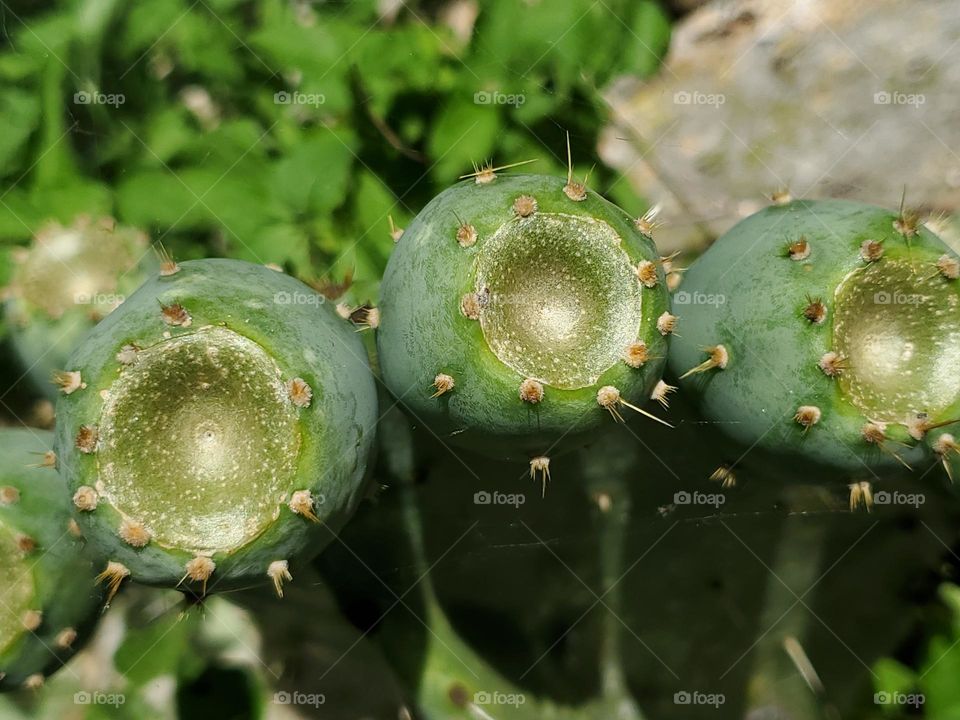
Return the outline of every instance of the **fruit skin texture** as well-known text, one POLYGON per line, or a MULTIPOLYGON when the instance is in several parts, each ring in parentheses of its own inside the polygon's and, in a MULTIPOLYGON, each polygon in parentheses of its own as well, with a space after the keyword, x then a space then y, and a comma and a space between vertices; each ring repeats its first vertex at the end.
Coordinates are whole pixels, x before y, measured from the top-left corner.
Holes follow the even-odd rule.
POLYGON ((67 228, 54 223, 39 231, 29 249, 14 253, 15 260, 10 285, 5 289, 6 300, 4 311, 10 334, 10 345, 33 384, 54 402, 58 391, 51 382, 53 372, 64 369, 70 353, 95 324, 141 284, 156 264, 145 234, 133 228, 115 226, 110 218, 95 220, 82 216, 67 228))
POLYGON ((955 256, 939 238, 921 225, 913 225, 913 233, 901 233, 903 214, 846 200, 800 201, 768 207, 740 222, 720 239, 689 268, 673 302, 683 330, 670 346, 669 369, 678 376, 705 361, 705 349, 722 343, 730 355, 727 368, 697 372, 680 381, 682 391, 696 399, 704 416, 748 447, 757 444, 775 451, 796 453, 846 472, 916 463, 930 456, 929 445, 939 431, 931 432, 920 440, 910 438, 906 425, 910 414, 877 401, 858 402, 850 392, 851 377, 864 379, 881 396, 893 387, 914 412, 924 412, 929 398, 947 398, 928 418, 935 423, 957 418, 960 401, 950 378, 956 375, 956 365, 945 362, 955 350, 959 323, 957 282, 938 271, 937 259, 955 256), (908 349, 917 362, 928 361, 928 376, 903 385, 905 374, 887 374, 869 369, 873 361, 892 368, 905 363, 908 349), (818 365, 831 350, 850 354, 839 374, 832 377, 818 365), (887 439, 871 443, 863 437, 866 423, 881 420, 887 439), (817 301, 825 307, 826 315, 817 323, 804 313, 817 301), (865 258, 864 242, 879 241, 880 257, 865 258), (902 302, 905 286, 927 300, 902 302), (907 268, 905 276, 889 279, 896 268, 907 268), (934 356, 941 370, 931 369, 934 356))
MULTIPOLYGON (((135 345, 144 350, 163 346, 166 334, 173 339, 203 337, 201 333, 234 333, 259 346, 279 369, 279 380, 303 379, 313 392, 308 405, 291 409, 296 415, 293 441, 296 445, 293 475, 276 495, 263 498, 271 506, 272 520, 239 545, 208 552, 153 540, 138 548, 118 537, 122 515, 102 492, 96 510, 76 513, 87 538, 105 557, 128 567, 133 580, 159 586, 202 586, 195 578, 185 578, 185 564, 198 555, 209 555, 217 566, 203 591, 227 589, 253 577, 268 582, 265 574, 270 563, 318 553, 352 513, 364 494, 377 414, 375 386, 362 342, 348 322, 337 316, 332 306, 296 279, 259 265, 221 258, 183 262, 175 275, 154 277, 97 327, 71 357, 70 366, 80 371, 88 387, 60 398, 57 408, 57 445, 62 471, 73 493, 84 486, 97 488, 104 471, 99 460, 105 448, 86 454, 76 446, 81 426, 102 424, 105 395, 127 373, 136 372, 141 359, 124 366, 117 357, 124 346, 135 345), (294 492, 310 490, 317 521, 291 511, 288 505, 294 492), (190 315, 188 325, 172 325, 164 319, 175 303, 190 315)), ((217 401, 209 408, 210 418, 227 428, 225 454, 228 458, 251 443, 256 447, 270 430, 232 426, 229 419, 246 407, 243 397, 214 396, 217 401)), ((169 405, 175 416, 183 406, 187 423, 203 423, 188 413, 193 389, 184 391, 171 381, 169 405)), ((256 490, 236 487, 231 497, 206 496, 227 513, 256 490)), ((215 456, 195 447, 186 447, 188 462, 215 456)), ((136 479, 138 483, 157 484, 163 467, 136 479)), ((160 412, 137 417, 131 428, 146 427, 160 412)), ((190 364, 179 376, 181 384, 189 385, 197 368, 190 364)), ((164 437, 149 437, 144 441, 171 453, 164 437)), ((190 424, 180 437, 191 438, 195 428, 190 424)), ((151 506, 150 514, 165 509, 151 506)), ((223 369, 226 383, 230 368, 223 369)))
POLYGON ((3 614, 19 613, 25 607, 41 613, 40 623, 32 633, 23 628, 16 636, 0 636, 0 692, 20 689, 30 676, 50 674, 58 669, 80 648, 95 624, 103 598, 94 581, 96 573, 90 558, 83 551, 83 542, 67 530, 71 517, 69 496, 62 480, 52 466, 38 466, 52 446, 53 434, 45 431, 21 429, 2 429, 0 435, 0 484, 8 495, 12 487, 17 493, 16 502, 0 503, 0 546, 4 555, 4 570, 12 574, 0 579, 4 594, 3 614), (29 538, 33 544, 28 552, 10 552, 17 538, 29 538), (14 587, 21 587, 24 580, 33 586, 23 595, 14 587), (75 634, 70 643, 64 643, 63 633, 71 629, 75 634))
MULTIPOLYGON (((656 328, 657 320, 670 306, 655 244, 637 230, 628 214, 588 189, 584 201, 574 201, 563 192, 564 179, 533 175, 510 175, 482 185, 467 179, 435 197, 407 228, 390 258, 381 287, 381 323, 378 333, 378 352, 384 382, 407 410, 443 439, 488 454, 528 458, 549 451, 556 453, 575 447, 589 432, 612 425, 614 419, 597 402, 598 388, 611 384, 620 390, 625 401, 644 406, 663 369, 667 340, 656 328), (654 264, 656 283, 652 288, 640 286, 641 310, 635 338, 646 343, 649 359, 637 369, 617 359, 587 386, 564 389, 543 381, 543 400, 534 404, 519 399, 518 389, 527 376, 538 380, 537 373, 521 373, 501 361, 489 345, 480 321, 467 318, 460 309, 461 297, 477 290, 477 275, 487 246, 499 229, 550 215, 581 217, 601 228, 603 223, 620 237, 619 245, 634 267, 643 260, 654 264), (536 199, 536 212, 529 218, 518 217, 513 203, 524 195, 536 199), (456 384, 452 390, 435 396, 434 380, 441 373, 451 376, 456 384), (465 247, 458 242, 458 228, 472 225, 477 241, 465 247)), ((573 354, 561 359, 578 362, 573 354)))

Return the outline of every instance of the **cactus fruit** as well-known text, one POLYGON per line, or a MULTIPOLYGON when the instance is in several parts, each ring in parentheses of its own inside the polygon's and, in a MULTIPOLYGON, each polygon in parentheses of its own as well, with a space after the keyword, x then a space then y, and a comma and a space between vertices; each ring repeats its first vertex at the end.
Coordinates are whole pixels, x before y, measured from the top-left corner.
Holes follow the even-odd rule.
POLYGON ((0 691, 39 686, 47 675, 59 668, 78 649, 95 622, 102 596, 95 586, 93 564, 83 554, 64 484, 54 468, 51 432, 4 428, 0 433, 0 556, 0 691))
POLYGON ((489 454, 527 459, 548 457, 553 449, 576 447, 575 440, 611 423, 648 401, 660 376, 673 323, 662 264, 649 235, 649 220, 634 221, 623 211, 574 180, 534 175, 500 176, 486 168, 434 198, 406 229, 388 263, 381 289, 381 321, 377 341, 384 382, 406 408, 440 437, 489 454))
MULTIPOLYGON (((704 415, 746 445, 793 452, 846 473, 913 465, 938 453, 947 459, 958 451, 945 427, 960 418, 960 284, 960 262, 950 249, 909 211, 894 212, 846 200, 793 201, 767 208, 747 218, 721 237, 688 271, 674 301, 685 332, 672 345, 669 362, 684 390, 696 398, 704 415)), ((850 500, 869 501, 859 483, 850 500)))
POLYGON ((38 232, 31 247, 18 250, 13 254, 14 266, 10 283, 6 290, 5 314, 10 328, 12 347, 30 378, 53 400, 57 391, 55 386, 70 381, 59 375, 69 354, 88 330, 117 306, 146 279, 148 268, 154 264, 145 234, 133 228, 118 227, 110 217, 94 220, 82 216, 68 228, 54 223, 38 232))
POLYGON ((171 273, 156 275, 90 333, 68 362, 79 389, 61 395, 57 409, 57 451, 86 535, 110 561, 114 578, 125 576, 147 584, 198 589, 202 593, 255 578, 281 589, 291 578, 291 560, 304 553, 317 552, 354 510, 364 492, 368 457, 373 440, 377 402, 372 376, 360 338, 323 298, 298 281, 269 268, 238 261, 217 259, 183 262, 171 273))

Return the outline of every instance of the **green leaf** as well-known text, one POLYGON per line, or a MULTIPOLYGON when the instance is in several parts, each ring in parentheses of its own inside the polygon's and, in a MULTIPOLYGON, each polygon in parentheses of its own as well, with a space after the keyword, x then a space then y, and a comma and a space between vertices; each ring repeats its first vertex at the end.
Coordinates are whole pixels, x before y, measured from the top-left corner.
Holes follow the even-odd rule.
POLYGON ((491 156, 501 126, 499 106, 475 103, 472 95, 468 97, 457 95, 448 101, 432 128, 428 144, 428 151, 431 159, 435 164, 431 171, 438 182, 447 183, 455 181, 458 176, 470 172, 473 163, 480 164, 491 156))
POLYGON ((24 90, 13 88, 5 88, 0 91, 0 115, 3 119, 3 132, 0 132, 0 166, 5 177, 9 177, 25 165, 13 160, 21 152, 30 136, 39 125, 40 105, 38 97, 34 94, 24 90))
POLYGON ((671 31, 669 18, 659 4, 650 0, 642 0, 635 9, 630 31, 624 39, 627 50, 621 57, 622 69, 645 77, 656 71, 667 51, 671 31))
POLYGON ((118 672, 122 673, 130 683, 136 686, 142 685, 154 678, 163 675, 178 675, 178 669, 187 650, 190 637, 194 633, 198 615, 194 612, 181 617, 178 613, 171 613, 165 617, 140 627, 129 630, 123 642, 114 656, 114 662, 118 672))
POLYGON ((293 213, 322 215, 330 212, 345 200, 349 173, 354 161, 354 148, 356 140, 352 133, 319 127, 306 137, 286 156, 274 164, 270 177, 270 192, 277 201, 290 209, 293 213))

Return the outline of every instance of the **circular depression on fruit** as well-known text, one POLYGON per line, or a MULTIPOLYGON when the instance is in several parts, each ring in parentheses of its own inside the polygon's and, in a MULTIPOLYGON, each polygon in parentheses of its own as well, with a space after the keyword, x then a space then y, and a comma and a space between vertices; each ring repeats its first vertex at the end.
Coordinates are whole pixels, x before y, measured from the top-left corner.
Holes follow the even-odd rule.
POLYGON ((902 260, 886 259, 858 269, 848 275, 836 290, 834 328, 834 351, 846 360, 847 367, 838 377, 841 388, 847 398, 872 421, 901 422, 918 413, 929 413, 933 418, 955 403, 960 397, 960 302, 954 284, 947 281, 928 264, 921 265, 902 260))
POLYGON ((481 300, 480 321, 487 344, 499 360, 523 376, 536 378, 554 387, 572 389, 594 385, 601 374, 619 360, 625 347, 637 340, 641 319, 641 288, 628 255, 621 247, 621 238, 606 222, 565 214, 540 213, 506 223, 485 242, 477 258, 476 291, 481 300))
POLYGON ((17 544, 15 534, 0 522, 0 576, 3 580, 3 597, 0 603, 0 653, 5 652, 24 632, 23 619, 26 613, 31 609, 30 605, 35 593, 31 566, 22 559, 23 553, 17 544))
POLYGON ((293 488, 301 439, 296 408, 292 405, 276 361, 258 344, 226 328, 208 328, 169 339, 139 351, 135 363, 125 368, 110 389, 100 418, 99 493, 126 517, 142 523, 158 544, 193 552, 234 550, 252 540, 278 517, 280 505, 293 488))

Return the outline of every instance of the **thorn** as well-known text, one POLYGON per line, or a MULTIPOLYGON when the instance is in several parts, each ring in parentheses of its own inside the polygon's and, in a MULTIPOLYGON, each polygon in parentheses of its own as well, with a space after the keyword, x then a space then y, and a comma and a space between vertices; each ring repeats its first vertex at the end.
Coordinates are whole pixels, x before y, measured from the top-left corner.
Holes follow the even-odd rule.
POLYGON ((202 595, 206 595, 207 591, 207 582, 212 575, 216 568, 216 564, 210 557, 199 555, 186 563, 185 568, 185 574, 178 584, 178 588, 188 578, 194 582, 202 582, 202 595))
POLYGON ((681 380, 691 375, 708 371, 715 368, 722 370, 726 369, 729 359, 728 352, 724 345, 720 344, 705 349, 709 355, 708 359, 681 375, 679 379, 681 380))
POLYGON ((50 450, 43 453, 38 453, 34 452, 30 454, 42 455, 42 459, 40 462, 27 465, 28 468, 55 468, 57 464, 57 457, 54 451, 50 450))
POLYGON ((669 400, 668 396, 676 391, 678 387, 670 385, 661 379, 656 385, 651 395, 651 399, 656 401, 665 409, 669 409, 669 400))
POLYGON ((821 419, 822 415, 820 408, 813 406, 800 406, 797 410, 794 416, 794 420, 804 428, 805 433, 814 425, 818 423, 821 419))
POLYGON ((663 226, 663 223, 656 219, 662 208, 661 204, 657 203, 652 206, 640 217, 634 221, 635 226, 639 232, 649 239, 652 239, 655 230, 663 226))
POLYGON ((894 229, 908 240, 917 234, 919 219, 919 215, 915 210, 907 209, 905 207, 906 186, 904 186, 901 199, 898 216, 893 223, 894 229))
POLYGON ((12 486, 0 487, 0 505, 7 506, 15 504, 20 501, 20 493, 18 489, 12 486))
POLYGON ((455 382, 453 377, 447 374, 442 373, 438 373, 435 377, 433 384, 435 391, 431 396, 431 398, 436 398, 452 390, 455 386, 455 382))
POLYGON ((283 583, 294 580, 289 570, 289 565, 287 560, 278 560, 270 563, 267 572, 267 576, 272 580, 277 596, 282 599, 284 597, 283 590, 283 583))
POLYGON ((515 163, 494 167, 491 161, 479 167, 474 164, 474 172, 460 176, 460 180, 471 178, 475 178, 476 184, 488 184, 497 178, 496 172, 536 162, 536 159, 532 159, 515 163))
POLYGON ((388 214, 388 219, 390 230, 389 234, 393 241, 395 243, 399 242, 404 232, 404 228, 399 228, 395 226, 392 216, 388 214))
POLYGON ((104 609, 109 608, 112 601, 119 589, 123 580, 130 576, 130 570, 122 564, 114 561, 109 561, 104 571, 99 574, 95 579, 95 583, 99 585, 106 582, 107 590, 108 593, 104 609))
POLYGON ((477 229, 471 224, 465 223, 455 214, 459 223, 456 235, 457 242, 461 247, 466 248, 473 246, 476 242, 478 238, 477 229))
POLYGON ((57 386, 63 394, 69 395, 77 390, 86 388, 87 384, 83 382, 79 371, 54 371, 52 375, 51 382, 57 386))
POLYGON ((807 300, 808 304, 804 309, 802 313, 803 317, 813 324, 822 324, 826 317, 827 313, 827 308, 820 298, 813 298, 808 295, 807 300))
POLYGON ((886 430, 884 424, 873 422, 868 422, 861 428, 861 435, 866 442, 877 445, 883 451, 890 455, 907 469, 912 471, 912 467, 908 464, 895 452, 887 448, 885 443, 886 439, 886 430))
POLYGON ((542 485, 542 497, 545 497, 547 483, 550 481, 550 459, 546 456, 538 456, 530 459, 530 477, 535 482, 539 478, 542 485))
POLYGON ((629 403, 622 398, 619 390, 613 386, 603 386, 598 390, 597 397, 597 403, 603 408, 609 411, 612 417, 618 422, 623 423, 624 419, 622 415, 619 411, 619 406, 627 407, 644 416, 668 427, 673 428, 673 425, 642 409, 629 403))
POLYGON ((314 523, 319 523, 320 521, 314 510, 314 500, 310 490, 301 490, 293 493, 288 504, 289 509, 294 513, 300 515, 314 523))
POLYGON ((736 486, 737 479, 732 467, 728 465, 724 464, 716 469, 710 476, 709 480, 716 482, 720 482, 723 489, 728 489, 736 486))
POLYGON ((154 247, 155 252, 159 260, 159 275, 162 277, 172 276, 180 271, 180 267, 175 261, 171 254, 167 251, 162 242, 158 242, 154 247))
POLYGON ((818 362, 818 366, 823 373, 829 377, 835 377, 841 374, 844 370, 848 369, 847 360, 834 352, 831 351, 824 354, 818 362))
POLYGON ((572 158, 569 132, 567 130, 566 135, 566 142, 568 165, 567 181, 563 188, 564 194, 570 199, 576 202, 584 201, 587 197, 586 184, 586 177, 583 183, 573 181, 573 173, 572 158))
POLYGON ((353 314, 357 315, 356 323, 357 325, 357 332, 361 332, 365 330, 378 329, 380 322, 380 310, 375 307, 364 307, 356 309, 353 314))
POLYGON ((850 492, 849 503, 850 511, 855 511, 858 507, 863 507, 869 512, 871 511, 873 504, 872 486, 869 482, 865 481, 850 483, 848 486, 850 492))
POLYGON ((656 286, 658 282, 658 278, 656 266, 654 263, 648 260, 642 260, 636 267, 636 274, 639 281, 647 288, 652 288, 656 286))
POLYGON ((664 336, 674 333, 675 331, 678 319, 678 317, 667 312, 662 313, 657 320, 657 330, 664 336))
POLYGON ((125 542, 135 548, 141 548, 146 546, 151 540, 151 533, 140 523, 134 520, 128 519, 124 519, 120 526, 118 533, 119 537, 125 542))
POLYGON ((793 635, 784 637, 783 641, 783 645, 786 652, 802 677, 814 694, 822 697, 824 693, 824 687, 820 678, 800 643, 793 635))
POLYGON ((286 385, 288 395, 293 405, 299 408, 305 408, 310 405, 312 398, 312 389, 309 384, 301 378, 295 377, 288 381, 286 385))
POLYGON ((960 422, 960 418, 946 420, 934 423, 930 421, 926 413, 920 413, 911 418, 904 424, 913 440, 921 441, 930 430, 941 428, 960 422))
POLYGON ((960 275, 960 261, 955 257, 948 254, 944 254, 937 261, 936 266, 940 274, 945 278, 949 280, 956 280, 960 275))
POLYGON ((933 445, 933 450, 941 459, 944 468, 950 481, 953 482, 953 473, 949 461, 949 453, 955 453, 960 454, 960 446, 952 434, 946 433, 942 433, 937 439, 933 445))

